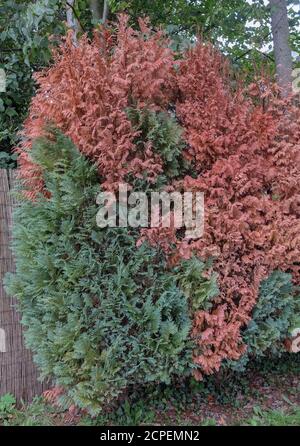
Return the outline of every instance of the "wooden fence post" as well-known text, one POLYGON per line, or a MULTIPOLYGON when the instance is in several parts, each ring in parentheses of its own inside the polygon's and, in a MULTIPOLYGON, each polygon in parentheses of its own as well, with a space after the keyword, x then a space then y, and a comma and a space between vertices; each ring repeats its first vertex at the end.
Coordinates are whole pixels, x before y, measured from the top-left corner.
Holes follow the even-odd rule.
POLYGON ((3 286, 3 278, 6 272, 13 272, 15 267, 13 257, 10 248, 12 217, 12 210, 14 203, 10 193, 15 177, 15 170, 10 170, 0 169, 0 278, 0 397, 6 393, 10 393, 14 395, 18 401, 23 400, 26 402, 30 402, 34 396, 41 394, 45 389, 45 384, 38 382, 38 372, 32 361, 32 356, 29 350, 25 348, 20 317, 15 307, 16 303, 14 298, 8 297, 3 286))

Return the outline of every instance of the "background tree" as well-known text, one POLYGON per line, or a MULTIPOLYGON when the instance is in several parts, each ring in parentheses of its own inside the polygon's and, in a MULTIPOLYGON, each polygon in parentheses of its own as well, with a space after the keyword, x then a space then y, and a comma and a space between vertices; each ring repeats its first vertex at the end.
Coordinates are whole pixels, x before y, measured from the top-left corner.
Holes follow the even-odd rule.
POLYGON ((74 34, 73 35, 73 39, 75 45, 77 41, 77 35, 81 29, 81 27, 76 15, 76 13, 74 7, 75 1, 73 0, 68 0, 66 3, 66 12, 67 24, 69 28, 73 30, 74 34))
POLYGON ((92 19, 93 23, 98 23, 101 19, 104 23, 106 21, 108 17, 109 9, 108 0, 90 0, 89 2, 92 19))
POLYGON ((51 34, 59 35, 65 32, 65 16, 60 8, 60 3, 56 0, 42 0, 35 2, 29 2, 6 0, 0 0, 0 68, 4 69, 7 81, 6 92, 0 93, 0 150, 5 153, 10 151, 11 147, 17 143, 17 133, 26 115, 28 106, 34 91, 34 83, 32 77, 33 72, 48 64, 51 57, 49 49, 49 38, 51 34))
POLYGON ((100 21, 101 19, 100 4, 99 0, 90 0, 89 3, 93 21, 96 22, 100 21))
POLYGON ((272 30, 274 46, 274 51, 276 67, 276 74, 278 83, 282 90, 284 96, 288 95, 291 91, 292 73, 292 60, 291 51, 289 43, 289 28, 287 8, 287 4, 286 0, 270 0, 272 30))
MULTIPOLYGON (((275 63, 273 51, 273 40, 272 36, 270 6, 268 0, 224 0, 220 1, 210 0, 195 1, 191 0, 175 0, 169 1, 155 0, 151 1, 147 0, 109 0, 112 16, 121 11, 127 12, 131 18, 131 25, 135 25, 139 16, 145 15, 150 17, 152 25, 164 27, 180 50, 192 40, 193 41, 196 34, 200 34, 203 39, 210 41, 229 57, 234 67, 244 72, 251 82, 254 74, 263 71, 269 74, 275 74, 275 63)), ((290 31, 290 47, 295 52, 300 52, 299 26, 300 20, 298 0, 286 0, 289 27, 290 31)))

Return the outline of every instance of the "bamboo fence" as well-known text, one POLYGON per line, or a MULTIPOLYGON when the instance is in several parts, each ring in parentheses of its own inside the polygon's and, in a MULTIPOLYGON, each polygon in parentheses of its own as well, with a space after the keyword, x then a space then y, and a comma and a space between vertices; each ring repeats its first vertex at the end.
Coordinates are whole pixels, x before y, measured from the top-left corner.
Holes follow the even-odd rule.
POLYGON ((3 284, 3 278, 7 272, 13 272, 15 267, 12 253, 10 247, 12 220, 12 207, 16 205, 10 193, 15 180, 15 170, 0 169, 0 273, 0 397, 8 393, 13 394, 18 401, 30 402, 34 396, 41 394, 47 386, 38 381, 38 372, 33 363, 31 352, 25 348, 22 329, 20 322, 20 316, 16 309, 16 303, 15 299, 8 296, 5 291, 3 284))

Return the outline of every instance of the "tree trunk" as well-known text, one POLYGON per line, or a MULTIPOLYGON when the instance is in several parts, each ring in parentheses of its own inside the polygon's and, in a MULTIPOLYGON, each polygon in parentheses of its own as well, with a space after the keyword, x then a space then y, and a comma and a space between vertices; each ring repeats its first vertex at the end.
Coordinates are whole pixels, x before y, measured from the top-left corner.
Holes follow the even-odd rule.
POLYGON ((102 23, 105 23, 108 17, 109 10, 108 1, 109 0, 105 0, 101 1, 101 9, 99 4, 99 0, 90 0, 89 5, 90 3, 90 9, 92 16, 92 17, 94 24, 95 24, 101 20, 102 20, 102 23), (100 10, 102 10, 102 15, 100 11, 100 10))
POLYGON ((103 5, 103 12, 102 19, 103 23, 105 23, 107 19, 108 15, 109 8, 108 7, 108 0, 104 0, 103 5))
POLYGON ((80 25, 74 13, 74 0, 68 0, 66 3, 66 15, 68 27, 73 30, 73 41, 74 45, 77 45, 77 33, 78 33, 80 29, 80 25))
POLYGON ((277 80, 278 84, 282 90, 282 95, 285 97, 291 93, 292 77, 292 61, 291 50, 289 44, 289 29, 287 9, 287 4, 286 0, 270 0, 271 12, 271 21, 273 38, 277 80))
POLYGON ((89 2, 90 6, 90 10, 92 15, 93 22, 96 23, 100 21, 101 20, 101 16, 100 9, 99 0, 90 0, 89 2))

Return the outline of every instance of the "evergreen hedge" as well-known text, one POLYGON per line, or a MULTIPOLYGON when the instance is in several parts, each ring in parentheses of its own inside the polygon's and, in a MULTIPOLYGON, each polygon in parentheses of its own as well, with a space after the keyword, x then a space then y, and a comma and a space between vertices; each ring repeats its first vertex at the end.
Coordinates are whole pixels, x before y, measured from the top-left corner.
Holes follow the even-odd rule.
MULTIPOLYGON (((114 228, 100 229, 96 224, 97 205, 96 198, 100 188, 97 170, 76 148, 70 140, 59 132, 53 132, 50 139, 40 138, 35 141, 31 155, 36 163, 41 167, 48 195, 39 194, 34 202, 23 197, 14 215, 14 252, 17 260, 16 273, 7 278, 9 292, 18 298, 28 346, 34 353, 34 357, 43 377, 54 377, 57 386, 67 389, 67 400, 94 413, 115 398, 129 385, 144 384, 148 382, 169 382, 176 375, 186 374, 191 365, 191 343, 188 339, 191 326, 188 298, 178 283, 188 275, 188 261, 181 271, 168 271, 164 254, 145 243, 137 249, 136 244, 138 233, 126 228, 114 228)), ((215 287, 215 277, 211 277, 212 287, 215 287)), ((203 278, 204 284, 210 281, 203 278)))

